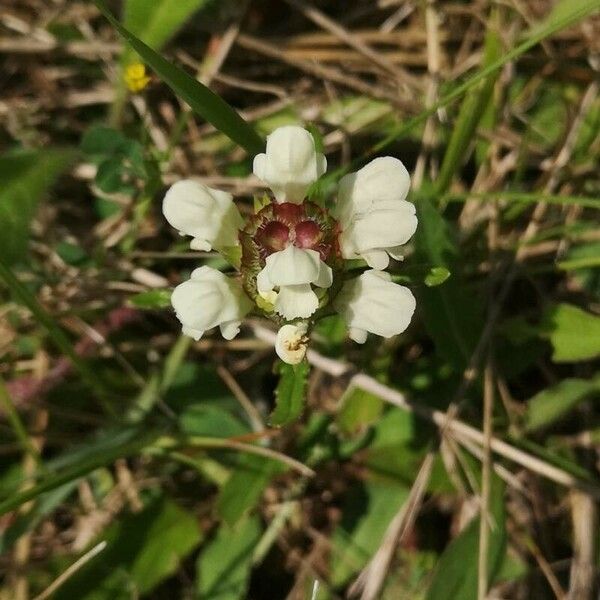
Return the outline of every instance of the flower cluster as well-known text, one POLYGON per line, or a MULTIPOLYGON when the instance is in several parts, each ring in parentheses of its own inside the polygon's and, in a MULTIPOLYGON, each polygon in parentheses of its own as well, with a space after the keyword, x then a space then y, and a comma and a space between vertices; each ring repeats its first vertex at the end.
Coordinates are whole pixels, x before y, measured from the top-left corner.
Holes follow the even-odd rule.
POLYGON ((414 205, 406 200, 410 184, 409 174, 401 161, 391 157, 377 158, 358 171, 342 177, 333 209, 329 210, 306 199, 309 188, 326 171, 326 157, 317 151, 312 134, 300 127, 285 125, 267 137, 266 152, 254 157, 253 171, 272 191, 274 199, 266 198, 252 216, 244 221, 230 194, 187 180, 177 182, 168 190, 163 203, 163 212, 168 222, 183 235, 191 236, 193 250, 217 250, 230 257, 233 249, 240 251, 239 274, 231 276, 206 266, 196 269, 189 280, 177 286, 172 295, 172 303, 185 334, 197 340, 209 329, 219 326, 224 338, 231 339, 237 335, 242 319, 252 312, 269 318, 280 326, 275 349, 281 359, 290 364, 302 362, 306 351, 310 328, 319 318, 335 311, 344 318, 353 341, 364 343, 369 332, 387 338, 402 332, 408 327, 415 309, 415 300, 409 289, 393 282, 386 270, 391 257, 401 261, 401 248, 416 231, 417 221, 414 205), (357 275, 346 269, 348 259, 363 259, 370 268, 357 275))

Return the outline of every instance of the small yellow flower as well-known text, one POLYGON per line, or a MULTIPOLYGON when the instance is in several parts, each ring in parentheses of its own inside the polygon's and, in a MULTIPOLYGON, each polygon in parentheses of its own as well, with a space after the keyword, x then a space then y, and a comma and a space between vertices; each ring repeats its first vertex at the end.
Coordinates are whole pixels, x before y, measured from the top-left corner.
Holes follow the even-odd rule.
POLYGON ((146 69, 144 63, 137 62, 129 65, 125 68, 124 77, 124 81, 127 87, 131 92, 136 93, 142 91, 150 81, 150 77, 146 75, 146 69))

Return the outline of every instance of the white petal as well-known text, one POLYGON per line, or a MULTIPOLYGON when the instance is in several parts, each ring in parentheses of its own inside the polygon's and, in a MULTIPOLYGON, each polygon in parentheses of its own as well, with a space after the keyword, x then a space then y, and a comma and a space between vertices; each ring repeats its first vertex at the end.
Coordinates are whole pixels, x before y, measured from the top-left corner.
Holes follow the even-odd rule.
POLYGON ((231 194, 210 188, 192 180, 183 180, 174 184, 167 192, 163 201, 163 213, 168 222, 182 234, 189 235, 195 238, 192 243, 194 249, 209 250, 213 247, 231 246, 238 244, 238 231, 244 223, 237 208, 233 203, 231 194))
POLYGON ((291 245, 281 251, 275 252, 267 257, 266 261, 266 265, 264 269, 268 275, 269 280, 276 286, 283 286, 304 284, 311 283, 319 278, 320 270, 320 256, 316 251, 297 248, 296 246, 291 245))
POLYGON ((366 343, 368 333, 366 330, 353 327, 350 327, 348 333, 350 338, 357 343, 362 344, 366 343))
POLYGON ((275 305, 275 311, 287 320, 291 320, 299 318, 308 318, 318 309, 318 298, 314 291, 313 292, 309 284, 300 284, 302 285, 281 286, 275 305))
MULTIPOLYGON (((416 306, 416 301, 410 290, 391 281, 389 274, 371 270, 363 273, 357 278, 346 283, 334 301, 334 308, 343 316, 350 330, 364 330, 387 338, 403 332, 409 325, 416 306)), ((361 340, 363 335, 354 333, 361 340)))
POLYGON ((319 267, 319 271, 317 279, 313 282, 317 287, 326 288, 332 287, 333 279, 333 273, 331 268, 327 264, 320 260, 319 267))
POLYGON ((287 202, 300 203, 305 197, 308 189, 326 170, 326 160, 324 156, 316 152, 314 140, 311 134, 306 130, 297 126, 284 126, 277 129, 267 137, 266 152, 255 157, 253 167, 254 174, 271 188, 278 202, 287 202))
POLYGON ((371 251, 366 251, 361 254, 362 257, 372 269, 383 270, 387 268, 389 264, 389 257, 386 251, 382 250, 369 250, 371 251))
POLYGON ((393 203, 382 203, 373 208, 370 212, 362 216, 356 217, 350 229, 359 253, 364 249, 375 248, 389 248, 406 244, 416 231, 418 222, 415 212, 415 207, 412 203, 405 201, 400 201, 393 203))
POLYGON ((285 362, 292 365, 299 364, 304 358, 307 348, 307 340, 306 335, 308 327, 306 323, 302 322, 298 324, 287 324, 281 327, 278 332, 275 345, 275 349, 278 356, 285 362))
MULTIPOLYGON (((236 322, 239 328, 239 321, 252 309, 252 304, 237 281, 228 277, 219 271, 206 266, 195 269, 189 280, 177 286, 171 297, 171 302, 182 325, 184 333, 198 339, 202 336, 203 332, 216 326, 236 322)), ((234 327, 227 326, 223 331, 224 335, 234 335, 234 327)))
POLYGON ((355 173, 350 173, 342 178, 339 185, 337 213, 343 225, 354 215, 366 214, 375 204, 388 201, 396 202, 406 199, 410 186, 410 177, 406 169, 401 161, 392 157, 381 157, 375 159, 355 173))
POLYGON ((204 332, 204 330, 200 330, 187 327, 183 326, 182 328, 182 332, 183 334, 192 338, 196 341, 198 341, 203 336, 204 332))
POLYGON ((220 328, 223 339, 230 340, 237 336, 240 330, 241 321, 237 320, 235 321, 230 321, 220 324, 220 328))

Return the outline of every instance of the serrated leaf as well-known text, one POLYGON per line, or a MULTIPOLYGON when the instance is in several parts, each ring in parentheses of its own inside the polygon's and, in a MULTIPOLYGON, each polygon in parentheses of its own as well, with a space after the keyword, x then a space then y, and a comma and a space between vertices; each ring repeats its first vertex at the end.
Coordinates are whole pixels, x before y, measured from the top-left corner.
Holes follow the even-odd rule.
POLYGON ((170 299, 171 301, 172 290, 168 289, 154 289, 134 295, 128 299, 128 303, 137 308, 146 309, 161 309, 171 305, 170 299))
POLYGON ((168 61, 137 37, 117 20, 108 9, 103 0, 94 0, 95 4, 102 13, 119 33, 170 88, 198 114, 245 149, 249 154, 254 155, 260 153, 264 148, 264 142, 252 127, 228 104, 220 97, 183 70, 168 61))
POLYGON ((275 393, 276 406, 270 417, 270 424, 279 427, 286 425, 298 419, 302 413, 304 408, 306 387, 310 366, 306 360, 297 365, 291 365, 284 363, 280 363, 279 371, 280 377, 275 393))

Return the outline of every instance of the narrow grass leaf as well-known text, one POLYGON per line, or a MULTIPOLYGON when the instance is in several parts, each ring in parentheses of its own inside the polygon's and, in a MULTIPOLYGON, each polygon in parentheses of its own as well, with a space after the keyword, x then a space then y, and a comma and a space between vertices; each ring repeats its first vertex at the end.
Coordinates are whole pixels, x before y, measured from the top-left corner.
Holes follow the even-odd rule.
POLYGON ((0 239, 0 253, 5 263, 10 265, 24 258, 26 252, 30 223, 36 211, 39 201, 45 192, 68 166, 74 157, 74 152, 69 150, 46 149, 31 151, 12 152, 0 156, 0 225, 2 232, 0 239))
POLYGON ((205 119, 252 155, 259 153, 263 150, 264 142, 256 132, 234 109, 215 93, 192 77, 182 69, 171 63, 134 35, 115 18, 109 10, 103 0, 94 0, 95 4, 102 13, 118 32, 169 87, 199 115, 205 119))

